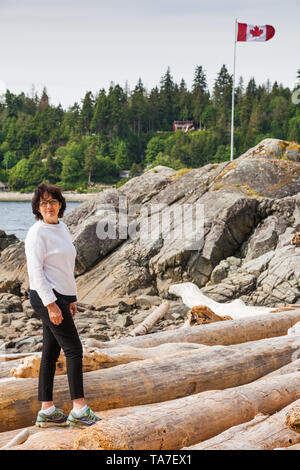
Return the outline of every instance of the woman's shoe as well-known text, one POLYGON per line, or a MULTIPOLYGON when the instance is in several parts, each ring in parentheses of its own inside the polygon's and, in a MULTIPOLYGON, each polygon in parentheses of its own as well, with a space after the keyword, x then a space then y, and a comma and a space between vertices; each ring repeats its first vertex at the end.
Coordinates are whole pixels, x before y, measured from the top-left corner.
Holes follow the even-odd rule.
POLYGON ((91 409, 87 406, 86 410, 82 415, 78 416, 73 413, 72 409, 67 419, 67 424, 75 427, 84 428, 88 427, 92 425, 101 420, 101 418, 97 417, 91 409))
POLYGON ((45 428, 55 426, 67 426, 67 419, 68 417, 62 410, 55 407, 55 408, 54 412, 49 415, 45 414, 41 409, 38 413, 37 418, 35 425, 39 427, 45 428))

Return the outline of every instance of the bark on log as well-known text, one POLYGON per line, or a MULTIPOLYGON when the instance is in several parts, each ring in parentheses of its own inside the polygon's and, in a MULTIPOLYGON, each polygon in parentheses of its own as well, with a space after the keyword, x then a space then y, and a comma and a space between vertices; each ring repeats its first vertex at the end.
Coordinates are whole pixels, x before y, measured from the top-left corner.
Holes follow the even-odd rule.
POLYGON ((205 397, 201 394, 193 395, 168 402, 160 403, 149 411, 146 406, 140 407, 136 413, 125 416, 102 421, 83 431, 75 440, 74 449, 139 450, 176 450, 210 438, 233 426, 253 419, 257 413, 271 414, 283 408, 300 397, 300 373, 295 373, 261 382, 256 382, 242 386, 212 393, 205 397))
POLYGON ((300 402, 298 403, 294 403, 294 405, 289 411, 287 414, 285 424, 291 429, 296 432, 300 433, 300 402))
POLYGON ((152 333, 144 336, 131 338, 124 338, 107 342, 97 342, 98 347, 107 349, 119 345, 125 344, 140 348, 151 347, 164 343, 183 342, 189 342, 210 345, 231 345, 268 338, 286 335, 288 330, 300 320, 300 308, 292 312, 279 313, 272 315, 258 315, 240 320, 232 320, 204 325, 195 326, 190 328, 180 328, 174 330, 152 333))
MULTIPOLYGON (((86 372, 110 367, 131 362, 136 361, 154 358, 165 357, 174 358, 188 355, 197 351, 209 349, 211 347, 192 343, 169 343, 150 348, 136 348, 124 345, 109 349, 104 350, 84 347, 83 362, 83 371, 86 372)), ((34 356, 30 356, 18 361, 14 361, 13 368, 8 365, 2 366, 0 363, 0 377, 12 376, 18 378, 35 378, 39 376, 39 370, 41 357, 34 356)), ((61 354, 57 362, 56 375, 62 375, 66 374, 66 363, 64 354, 61 354)))
POLYGON ((271 450, 279 446, 285 447, 300 443, 300 434, 289 428, 286 422, 286 417, 296 406, 300 404, 300 400, 297 400, 273 415, 271 416, 258 416, 252 421, 248 423, 233 427, 213 438, 189 447, 183 449, 186 450, 271 450))
POLYGON ((129 333, 130 336, 138 336, 147 334, 159 320, 163 318, 168 311, 170 305, 170 301, 164 301, 163 303, 147 316, 145 320, 129 333))
POLYGON ((204 305, 198 305, 193 307, 187 312, 186 316, 186 320, 183 326, 195 326, 195 325, 211 323, 218 321, 232 320, 231 316, 222 316, 217 315, 208 307, 204 305))
MULTIPOLYGON (((271 371, 289 363, 294 352, 300 348, 300 337, 287 336, 226 347, 217 346, 191 354, 185 357, 147 360, 118 366, 112 368, 84 373, 85 395, 92 408, 99 411, 105 409, 161 402, 211 389, 222 389, 241 385, 255 380, 271 371)), ((6 381, 4 385, 0 383, 0 410, 5 411, 0 422, 0 431, 31 425, 39 408, 39 404, 35 397, 37 388, 37 379, 14 379, 13 382, 6 381)), ((68 396, 69 398, 67 376, 57 376, 55 382, 54 400, 61 409, 69 407, 68 396)))
POLYGON ((257 380, 263 380, 280 375, 290 374, 291 373, 300 371, 300 359, 298 359, 264 376, 257 380))

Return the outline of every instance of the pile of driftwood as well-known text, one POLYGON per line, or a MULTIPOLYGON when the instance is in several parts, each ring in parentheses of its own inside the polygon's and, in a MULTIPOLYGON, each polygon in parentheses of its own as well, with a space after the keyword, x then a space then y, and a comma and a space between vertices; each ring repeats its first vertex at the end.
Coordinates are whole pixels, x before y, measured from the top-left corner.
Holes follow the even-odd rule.
MULTIPOLYGON (((169 305, 167 301, 152 312, 145 323, 128 337, 104 343, 94 340, 87 341, 84 348, 84 385, 87 402, 102 420, 86 430, 57 427, 45 429, 35 428, 34 424, 40 405, 37 399, 37 383, 40 355, 10 356, 0 363, 0 443, 1 449, 106 449, 110 450, 243 449, 259 449, 296 448, 300 441, 300 333, 297 325, 300 321, 300 307, 259 313, 248 310, 244 318, 229 320, 221 316, 233 317, 236 311, 215 312, 212 305, 208 306, 206 321, 192 326, 150 334, 151 326, 168 311, 169 305), (211 312, 221 318, 213 318, 211 312)), ((60 357, 54 387, 54 400, 56 405, 67 413, 71 408, 64 357, 60 357)), ((198 313, 195 305, 187 305, 198 313)))

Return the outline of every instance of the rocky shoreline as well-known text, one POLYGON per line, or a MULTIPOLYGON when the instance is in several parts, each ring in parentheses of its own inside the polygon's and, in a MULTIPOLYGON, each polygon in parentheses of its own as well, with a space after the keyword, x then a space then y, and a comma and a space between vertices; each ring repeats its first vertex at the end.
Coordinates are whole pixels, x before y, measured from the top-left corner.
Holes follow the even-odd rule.
MULTIPOLYGON (((74 320, 79 334, 82 341, 88 338, 92 338, 102 341, 107 341, 125 336, 149 315, 154 307, 160 305, 161 301, 159 297, 144 295, 135 298, 131 298, 129 302, 120 301, 118 307, 96 310, 93 306, 77 302, 77 312, 74 320)), ((22 353, 37 352, 42 350, 42 323, 32 308, 29 300, 23 300, 18 296, 8 293, 0 293, 0 355, 16 353, 22 353)), ((184 323, 188 308, 180 301, 171 301, 171 305, 166 317, 158 322, 153 328, 151 332, 177 328, 184 323)))
MULTIPOLYGON (((137 177, 132 178, 119 188, 112 188, 95 194, 81 195, 89 198, 62 218, 70 231, 77 252, 75 272, 78 295, 78 313, 75 321, 81 338, 92 337, 105 342, 126 335, 151 312, 151 308, 168 299, 171 303, 168 316, 155 325, 153 331, 180 327, 184 321, 188 308, 168 291, 172 284, 191 282, 197 285, 205 295, 220 303, 242 300, 246 305, 272 307, 300 303, 300 246, 290 243, 300 230, 300 146, 295 144, 292 156, 287 142, 276 139, 266 139, 232 162, 212 164, 185 172, 178 172, 168 167, 158 166, 137 177), (165 233, 156 237, 142 238, 138 230, 148 218, 148 212, 140 210, 155 207, 162 221, 170 216, 170 209, 197 203, 204 205, 204 225, 203 246, 195 250, 183 239, 171 239, 182 220, 179 212, 174 214, 172 222, 165 233), (117 236, 101 238, 96 228, 105 227, 112 223, 117 236), (125 198, 128 211, 126 224, 116 216, 120 210, 120 197, 125 198), (137 238, 124 237, 119 234, 132 223, 136 225, 137 238)), ((28 300, 28 281, 24 243, 0 232, 0 321, 2 346, 8 352, 40 351, 42 337, 41 324, 35 317, 28 300)))

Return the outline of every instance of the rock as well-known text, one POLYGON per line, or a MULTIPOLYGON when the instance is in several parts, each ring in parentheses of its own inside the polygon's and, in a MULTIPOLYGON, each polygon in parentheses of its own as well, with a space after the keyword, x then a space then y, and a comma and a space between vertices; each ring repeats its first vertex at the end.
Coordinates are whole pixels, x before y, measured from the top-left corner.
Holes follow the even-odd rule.
POLYGON ((130 315, 119 314, 116 319, 115 321, 115 325, 121 327, 121 328, 128 327, 128 326, 133 324, 133 322, 130 316, 130 315))
POLYGON ((18 239, 14 234, 8 235, 2 230, 0 230, 0 252, 9 246, 17 242, 18 240, 18 239))
MULTIPOLYGON (((300 166, 298 144, 276 139, 266 139, 233 161, 207 165, 187 172, 179 177, 175 170, 160 166, 132 179, 120 188, 104 191, 66 215, 63 219, 68 226, 78 254, 76 262, 76 280, 78 291, 78 312, 83 313, 87 311, 100 312, 105 311, 112 317, 123 312, 136 316, 133 312, 136 307, 143 310, 154 300, 143 296, 173 299, 167 291, 173 282, 193 282, 220 301, 229 301, 240 295, 246 303, 269 305, 298 298, 299 277, 297 269, 300 259, 299 247, 289 245, 290 240, 300 229, 300 166), (129 234, 127 238, 121 238, 118 229, 124 227, 123 220, 114 222, 117 237, 103 240, 97 237, 96 227, 99 222, 107 224, 114 215, 119 215, 119 198, 125 197, 128 208, 129 234), (181 210, 192 205, 203 208, 201 223, 195 229, 190 226, 183 237, 176 236, 182 221, 181 210), (150 220, 150 210, 157 217, 150 228, 154 229, 147 238, 145 228, 150 220), (294 269, 290 271, 284 259, 286 254, 294 269), (233 263, 234 258, 240 259, 240 265, 233 263), (127 301, 135 297, 133 304, 127 301), (292 249, 294 260, 290 259, 292 249)), ((11 293, 20 297, 24 294, 23 309, 28 317, 35 318, 28 304, 28 281, 23 242, 17 241, 0 252, 0 292, 11 293)), ((185 222, 191 223, 196 218, 187 211, 185 222)), ((7 306, 0 301, 0 312, 7 312, 7 306)))
POLYGON ((288 222, 284 217, 270 216, 257 226, 252 236, 249 238, 246 251, 245 262, 260 256, 276 248, 279 237, 279 235, 283 234, 286 230, 288 222))
POLYGON ((12 320, 11 316, 4 313, 0 313, 0 326, 5 325, 9 326, 10 325, 12 320))
POLYGON ((109 339, 109 338, 106 334, 100 333, 93 333, 88 335, 88 338, 92 338, 96 339, 100 341, 108 341, 109 339))
POLYGON ((26 264, 26 259, 23 240, 8 246, 2 251, 0 257, 0 291, 5 293, 9 292, 18 296, 28 291, 28 278, 26 264))
POLYGON ((29 299, 28 299, 24 301, 23 300, 22 305, 23 311, 26 312, 28 310, 33 310, 29 299))
POLYGON ((121 313, 126 312, 130 312, 134 306, 135 304, 135 298, 127 298, 129 299, 119 301, 118 306, 118 312, 121 313))
POLYGON ((4 292, 6 293, 0 293, 0 310, 8 313, 11 312, 22 312, 23 310, 22 303, 19 297, 10 293, 4 292))
POLYGON ((238 267, 241 265, 242 261, 240 258, 237 258, 232 256, 227 258, 223 260, 216 266, 212 272, 210 282, 206 285, 216 284, 220 282, 228 276, 228 275, 233 273, 237 271, 238 267))
POLYGON ((42 341, 42 336, 40 335, 38 336, 31 336, 23 338, 14 342, 12 342, 13 346, 12 347, 18 348, 18 352, 31 352, 36 345, 42 341))
POLYGON ((160 297, 156 296, 146 295, 141 295, 136 297, 136 306, 142 308, 150 308, 155 305, 155 306, 159 306, 160 305, 162 301, 160 297))
POLYGON ((298 162, 299 160, 299 152, 298 152, 295 150, 286 150, 286 154, 285 152, 286 158, 288 158, 290 160, 298 162))

